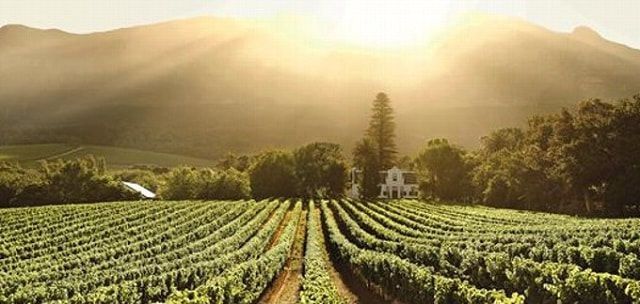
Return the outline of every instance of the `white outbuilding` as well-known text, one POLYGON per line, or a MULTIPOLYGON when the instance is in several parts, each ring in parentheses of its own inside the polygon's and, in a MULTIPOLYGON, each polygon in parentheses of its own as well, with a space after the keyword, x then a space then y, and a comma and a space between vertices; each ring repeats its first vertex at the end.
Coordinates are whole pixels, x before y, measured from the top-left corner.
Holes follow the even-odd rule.
POLYGON ((124 182, 123 180, 123 185, 127 188, 139 194, 142 199, 152 199, 156 198, 156 194, 140 185, 136 183, 128 182, 124 182))

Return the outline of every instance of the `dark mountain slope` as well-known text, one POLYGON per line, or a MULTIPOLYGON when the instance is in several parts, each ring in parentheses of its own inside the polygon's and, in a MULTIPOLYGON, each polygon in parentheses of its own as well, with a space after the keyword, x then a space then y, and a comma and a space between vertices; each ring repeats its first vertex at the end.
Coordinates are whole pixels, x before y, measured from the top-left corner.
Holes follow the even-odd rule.
POLYGON ((445 136, 465 145, 475 145, 478 138, 492 128, 522 124, 530 114, 551 111, 589 97, 618 98, 640 92, 640 51, 606 40, 589 28, 579 27, 572 33, 557 33, 519 20, 498 17, 474 16, 445 31, 427 47, 405 53, 322 46, 306 38, 301 40, 264 23, 212 18, 197 18, 84 35, 71 34, 56 30, 41 30, 15 25, 0 27, 0 143, 57 142, 77 142, 125 146, 216 158, 227 151, 250 152, 269 147, 298 145, 313 140, 335 141, 350 146, 361 134, 366 125, 369 103, 377 91, 386 91, 395 102, 400 149, 411 153, 428 137, 445 136))

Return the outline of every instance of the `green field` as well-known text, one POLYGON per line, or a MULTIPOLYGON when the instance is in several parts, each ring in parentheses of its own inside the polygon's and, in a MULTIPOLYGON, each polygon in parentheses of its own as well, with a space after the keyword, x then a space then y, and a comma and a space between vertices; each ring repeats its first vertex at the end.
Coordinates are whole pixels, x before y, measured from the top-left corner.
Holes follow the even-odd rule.
POLYGON ((203 159, 171 154, 123 148, 105 146, 85 145, 57 144, 35 144, 33 145, 20 145, 0 146, 0 161, 18 162, 25 167, 30 168, 37 167, 37 163, 42 160, 67 159, 72 159, 90 155, 98 156, 106 159, 107 163, 110 168, 122 168, 137 165, 153 165, 163 167, 172 167, 183 165, 198 167, 213 166, 215 162, 210 160, 203 159))
POLYGON ((0 303, 369 303, 398 301, 405 303, 640 303, 640 219, 583 219, 568 216, 478 207, 442 205, 408 200, 364 203, 345 200, 314 202, 295 201, 126 202, 85 205, 67 205, 0 210, 0 303))

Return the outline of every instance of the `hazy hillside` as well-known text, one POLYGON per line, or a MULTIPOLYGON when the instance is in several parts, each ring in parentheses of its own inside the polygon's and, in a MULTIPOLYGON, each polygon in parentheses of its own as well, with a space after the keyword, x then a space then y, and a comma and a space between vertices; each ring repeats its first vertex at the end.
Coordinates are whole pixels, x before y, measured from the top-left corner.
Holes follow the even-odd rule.
POLYGON ((497 17, 475 16, 466 19, 444 32, 428 45, 410 50, 376 51, 315 43, 312 38, 282 30, 285 26, 216 18, 198 18, 85 35, 76 35, 54 30, 39 30, 12 24, 0 29, 0 144, 30 142, 76 142, 115 145, 217 158, 227 151, 248 152, 274 146, 292 146, 315 140, 330 140, 350 146, 361 135, 366 123, 370 101, 378 91, 386 91, 395 102, 400 149, 412 153, 426 138, 443 135, 465 145, 476 145, 478 137, 495 127, 520 124, 532 113, 550 111, 588 97, 615 98, 640 92, 640 51, 605 40, 592 30, 582 27, 571 33, 557 33, 517 20, 497 17))
POLYGON ((35 144, 31 145, 16 145, 0 146, 0 162, 5 161, 13 163, 19 163, 22 167, 29 168, 40 168, 40 161, 46 160, 53 161, 60 159, 69 160, 84 157, 90 155, 103 157, 106 160, 108 168, 113 169, 124 168, 137 165, 144 166, 173 167, 183 165, 197 167, 213 166, 215 161, 172 154, 145 151, 134 149, 119 148, 106 146, 90 146, 67 144, 35 144))

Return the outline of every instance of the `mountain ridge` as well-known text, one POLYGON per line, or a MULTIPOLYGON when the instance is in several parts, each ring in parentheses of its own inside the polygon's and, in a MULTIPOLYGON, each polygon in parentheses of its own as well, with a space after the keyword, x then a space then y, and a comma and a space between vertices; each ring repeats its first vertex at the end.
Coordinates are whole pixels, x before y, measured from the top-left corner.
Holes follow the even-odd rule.
POLYGON ((461 22, 427 46, 408 51, 371 50, 341 46, 317 47, 306 37, 299 39, 260 23, 224 18, 199 17, 87 34, 74 34, 56 30, 40 30, 16 25, 0 27, 0 79, 0 119, 0 144, 71 141, 147 149, 212 158, 228 152, 251 153, 270 147, 291 147, 313 140, 335 141, 350 148, 366 127, 369 103, 378 91, 386 91, 393 100, 397 118, 399 147, 403 153, 412 153, 429 137, 447 137, 465 146, 477 145, 479 138, 494 128, 523 125, 529 115, 552 112, 587 98, 618 99, 640 92, 640 51, 605 39, 591 29, 579 27, 571 33, 555 32, 520 19, 483 17, 461 22))

